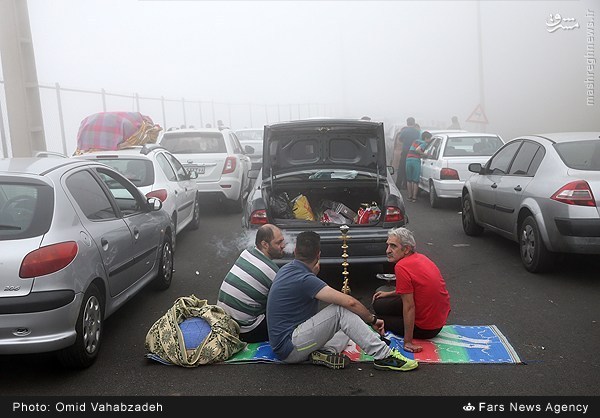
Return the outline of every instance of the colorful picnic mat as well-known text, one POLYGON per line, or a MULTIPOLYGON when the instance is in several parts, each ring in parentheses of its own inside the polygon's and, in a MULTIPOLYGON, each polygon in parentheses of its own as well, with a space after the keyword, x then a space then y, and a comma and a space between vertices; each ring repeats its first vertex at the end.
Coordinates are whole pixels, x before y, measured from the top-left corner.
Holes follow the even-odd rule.
MULTIPOLYGON (((446 325, 436 337, 430 340, 414 340, 424 348, 420 353, 409 353, 403 350, 403 338, 388 331, 385 336, 391 341, 390 346, 399 349, 405 357, 417 360, 422 363, 457 364, 467 363, 478 364, 497 364, 506 363, 517 364, 522 362, 518 355, 507 339, 495 325, 468 326, 460 325, 446 325)), ((251 343, 223 363, 238 364, 267 362, 282 363, 274 354, 268 342, 262 343, 251 343)), ((373 361, 372 357, 363 352, 352 340, 344 352, 353 362, 366 362, 373 361)))

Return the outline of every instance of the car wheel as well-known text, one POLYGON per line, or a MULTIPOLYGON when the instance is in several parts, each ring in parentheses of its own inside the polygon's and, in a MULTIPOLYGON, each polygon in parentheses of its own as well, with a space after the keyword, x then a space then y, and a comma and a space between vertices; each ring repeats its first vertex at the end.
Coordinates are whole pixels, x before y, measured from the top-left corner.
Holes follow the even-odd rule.
POLYGON ((429 198, 430 206, 433 208, 437 208, 439 207, 441 202, 439 197, 437 195, 433 182, 430 182, 429 198))
POLYGON ((235 213, 240 213, 243 211, 243 207, 244 201, 243 194, 240 190, 240 194, 237 200, 232 200, 228 202, 230 206, 231 211, 235 213))
POLYGON ((157 290, 165 290, 169 288, 172 282, 174 263, 174 255, 171 237, 166 234, 161 247, 159 273, 152 283, 152 287, 157 290))
POLYGON ((478 236, 482 234, 484 230, 484 228, 476 223, 470 197, 468 193, 463 196, 462 203, 462 221, 463 229, 466 234, 470 236, 478 236))
POLYGON ((546 271, 550 266, 552 262, 551 253, 547 250, 545 245, 542 240, 538 225, 533 216, 528 216, 523 221, 519 229, 519 239, 521 259, 524 266, 529 272, 536 273, 546 271))
POLYGON ((188 226, 189 230, 196 230, 199 228, 200 220, 200 204, 198 194, 195 199, 193 211, 193 216, 192 220, 188 226))
POLYGON ((92 365, 95 361, 98 355, 101 345, 102 329, 104 317, 104 299, 96 285, 91 283, 84 295, 75 327, 76 335, 76 340, 73 345, 58 352, 58 358, 62 365, 69 368, 80 369, 86 368, 92 365))

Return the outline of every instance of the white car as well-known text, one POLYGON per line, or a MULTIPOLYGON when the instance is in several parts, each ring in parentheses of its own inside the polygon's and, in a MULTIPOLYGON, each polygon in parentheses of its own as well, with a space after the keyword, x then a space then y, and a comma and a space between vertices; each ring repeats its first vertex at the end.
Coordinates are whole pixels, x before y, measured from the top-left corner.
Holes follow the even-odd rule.
POLYGON ((249 172, 252 164, 250 158, 247 154, 252 152, 253 148, 248 146, 244 149, 233 131, 227 128, 222 129, 212 128, 183 129, 168 131, 164 133, 159 142, 179 159, 188 170, 197 174, 198 191, 204 197, 218 199, 225 202, 236 212, 241 212, 250 187, 249 172))
MULTIPOLYGON (((200 220, 199 196, 195 173, 189 173, 177 158, 163 147, 156 144, 147 144, 123 149, 88 152, 72 157, 98 161, 110 166, 120 172, 139 188, 148 197, 158 197, 162 202, 163 208, 171 217, 176 235, 187 228, 193 230, 198 229, 200 220)), ((174 249, 176 240, 174 235, 172 244, 174 249)))
POLYGON ((479 163, 484 165, 493 153, 505 143, 499 135, 488 133, 476 133, 461 131, 443 131, 438 133, 434 133, 432 139, 425 151, 426 155, 421 160, 421 170, 419 188, 428 193, 431 207, 439 207, 441 199, 448 198, 457 199, 461 197, 462 188, 465 182, 473 173, 469 172, 468 167, 469 163, 479 163))
POLYGON ((251 170, 258 172, 262 166, 263 139, 264 129, 262 128, 242 128, 234 131, 242 146, 250 145, 253 149, 253 152, 249 154, 252 164, 251 170))

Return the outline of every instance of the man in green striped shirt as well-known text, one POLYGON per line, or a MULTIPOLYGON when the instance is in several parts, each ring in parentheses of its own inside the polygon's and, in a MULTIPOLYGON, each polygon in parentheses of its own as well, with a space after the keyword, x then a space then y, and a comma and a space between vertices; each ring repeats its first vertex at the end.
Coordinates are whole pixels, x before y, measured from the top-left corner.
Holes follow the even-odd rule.
POLYGON ((265 224, 257 230, 254 246, 243 251, 225 277, 220 289, 217 300, 217 305, 223 308, 240 326, 240 339, 246 342, 263 342, 269 340, 265 315, 266 309, 267 296, 273 280, 279 268, 272 260, 283 258, 285 245, 285 240, 280 229, 272 224, 265 224))

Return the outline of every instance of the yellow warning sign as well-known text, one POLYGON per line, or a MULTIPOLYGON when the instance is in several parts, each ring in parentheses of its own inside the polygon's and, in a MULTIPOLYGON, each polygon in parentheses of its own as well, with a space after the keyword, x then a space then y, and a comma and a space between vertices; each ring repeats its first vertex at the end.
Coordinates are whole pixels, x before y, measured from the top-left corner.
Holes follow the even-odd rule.
POLYGON ((479 104, 474 110, 466 121, 469 122, 477 123, 488 124, 488 120, 485 114, 481 105, 479 104))

